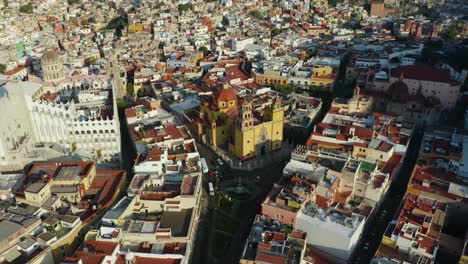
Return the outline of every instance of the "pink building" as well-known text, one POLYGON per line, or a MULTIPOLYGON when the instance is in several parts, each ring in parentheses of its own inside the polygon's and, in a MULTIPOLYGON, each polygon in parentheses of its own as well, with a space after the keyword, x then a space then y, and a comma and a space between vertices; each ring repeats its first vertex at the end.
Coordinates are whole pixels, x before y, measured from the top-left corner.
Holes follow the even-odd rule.
POLYGON ((266 199, 262 204, 262 210, 261 214, 267 216, 272 219, 288 225, 295 227, 296 215, 300 208, 303 202, 307 199, 310 192, 310 185, 305 184, 300 181, 292 181, 294 186, 292 188, 275 185, 268 195, 266 199))
POLYGON ((383 70, 376 73, 374 81, 368 88, 375 91, 386 92, 393 83, 398 81, 402 81, 408 86, 408 91, 411 95, 422 94, 425 98, 432 97, 439 99, 443 109, 452 109, 456 104, 460 95, 461 82, 452 80, 448 69, 440 69, 425 65, 412 65, 410 66, 403 66, 389 70, 383 70))
POLYGON ((262 210, 261 214, 267 216, 272 219, 280 221, 280 222, 294 226, 295 225, 296 215, 298 210, 293 210, 293 208, 290 208, 286 206, 278 206, 277 204, 270 202, 267 197, 267 202, 262 204, 262 210))

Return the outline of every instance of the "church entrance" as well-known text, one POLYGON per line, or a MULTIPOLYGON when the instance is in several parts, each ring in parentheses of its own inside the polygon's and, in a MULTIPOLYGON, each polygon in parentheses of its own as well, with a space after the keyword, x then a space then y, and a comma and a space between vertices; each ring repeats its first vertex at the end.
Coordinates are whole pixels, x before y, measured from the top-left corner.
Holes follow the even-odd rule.
POLYGON ((262 156, 264 156, 266 153, 266 147, 264 144, 262 147, 261 145, 260 154, 262 156))

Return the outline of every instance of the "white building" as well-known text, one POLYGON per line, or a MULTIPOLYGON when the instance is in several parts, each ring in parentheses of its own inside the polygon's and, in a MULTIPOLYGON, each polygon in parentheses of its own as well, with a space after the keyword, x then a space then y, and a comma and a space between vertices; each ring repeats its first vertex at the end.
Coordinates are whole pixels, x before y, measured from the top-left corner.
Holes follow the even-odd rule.
POLYGON ((232 50, 235 51, 240 51, 246 48, 247 45, 251 45, 254 44, 254 38, 247 38, 241 39, 233 38, 232 41, 232 50))
POLYGON ((296 219, 296 229, 307 233, 307 243, 319 249, 344 260, 347 260, 352 252, 360 237, 365 223, 365 217, 362 215, 353 213, 349 215, 343 213, 333 208, 327 210, 319 207, 313 203, 307 203, 300 212, 298 212, 296 219))
MULTIPOLYGON (((0 112, 11 114, 0 116, 0 120, 3 124, 0 128, 0 167, 7 166, 11 169, 20 169, 29 162, 40 158, 45 159, 47 153, 33 153, 36 146, 50 146, 55 151, 65 155, 75 154, 85 159, 90 159, 100 162, 120 162, 120 126, 118 117, 115 97, 112 84, 112 78, 105 76, 74 76, 59 79, 55 79, 55 83, 34 82, 30 81, 24 82, 13 80, 0 87, 0 112)), ((52 74, 45 72, 44 77, 52 74)))

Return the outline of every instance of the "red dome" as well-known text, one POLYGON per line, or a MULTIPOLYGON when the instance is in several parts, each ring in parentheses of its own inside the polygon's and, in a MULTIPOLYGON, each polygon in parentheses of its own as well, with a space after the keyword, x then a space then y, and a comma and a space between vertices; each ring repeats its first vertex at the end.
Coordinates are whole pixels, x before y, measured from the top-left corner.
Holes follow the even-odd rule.
POLYGON ((217 95, 217 100, 220 101, 233 101, 237 99, 237 95, 234 89, 228 88, 224 88, 219 91, 217 95))
POLYGON ((406 100, 409 94, 409 90, 407 85, 401 80, 398 80, 390 85, 388 91, 388 92, 392 99, 393 100, 399 101, 400 100, 406 100))

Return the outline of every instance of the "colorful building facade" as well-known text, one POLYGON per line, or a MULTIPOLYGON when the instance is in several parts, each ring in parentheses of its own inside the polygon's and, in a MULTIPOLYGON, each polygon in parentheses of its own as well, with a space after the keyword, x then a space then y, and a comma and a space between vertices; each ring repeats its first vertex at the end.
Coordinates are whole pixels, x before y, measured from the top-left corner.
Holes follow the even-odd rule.
POLYGON ((218 147, 225 150, 232 155, 241 160, 246 160, 265 155, 269 152, 280 149, 282 144, 283 138, 284 111, 279 97, 275 98, 270 105, 261 112, 254 110, 252 103, 248 99, 238 100, 236 92, 232 89, 225 86, 215 95, 206 97, 201 105, 199 116, 197 123, 199 136, 208 144, 218 147))

